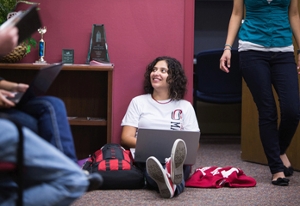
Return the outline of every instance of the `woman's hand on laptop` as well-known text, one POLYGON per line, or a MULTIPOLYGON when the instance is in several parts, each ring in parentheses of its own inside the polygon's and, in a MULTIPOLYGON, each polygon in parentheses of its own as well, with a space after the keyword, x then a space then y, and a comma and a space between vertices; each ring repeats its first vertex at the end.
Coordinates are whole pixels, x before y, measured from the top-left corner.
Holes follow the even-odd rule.
POLYGON ((24 92, 28 89, 29 85, 21 83, 17 83, 16 87, 15 87, 14 91, 19 92, 24 92))
POLYGON ((12 92, 11 92, 4 90, 0 90, 0 108, 7 108, 14 107, 15 105, 15 103, 7 99, 7 97, 11 97, 12 98, 16 95, 12 92))
POLYGON ((1 80, 0 83, 0 88, 8 91, 15 92, 25 92, 29 86, 28 84, 20 83, 13 82, 5 80, 1 80))

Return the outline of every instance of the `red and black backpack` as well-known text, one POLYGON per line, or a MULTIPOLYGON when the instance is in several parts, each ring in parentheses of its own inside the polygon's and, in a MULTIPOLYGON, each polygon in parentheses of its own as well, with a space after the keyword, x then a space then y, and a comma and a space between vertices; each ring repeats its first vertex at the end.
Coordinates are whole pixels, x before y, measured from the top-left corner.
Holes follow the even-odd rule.
POLYGON ((101 174, 104 180, 103 184, 100 189, 141 189, 144 185, 144 180, 142 172, 137 168, 133 164, 133 160, 131 154, 129 150, 125 150, 121 145, 117 144, 109 143, 111 144, 106 144, 100 149, 93 153, 88 159, 84 165, 82 169, 89 171, 90 173, 97 172, 101 174))

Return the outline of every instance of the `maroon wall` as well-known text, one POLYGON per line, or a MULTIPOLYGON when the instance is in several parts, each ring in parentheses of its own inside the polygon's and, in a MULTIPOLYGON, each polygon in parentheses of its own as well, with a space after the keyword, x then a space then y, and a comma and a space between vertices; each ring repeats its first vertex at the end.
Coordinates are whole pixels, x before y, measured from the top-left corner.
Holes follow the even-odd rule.
MULTIPOLYGON (((147 64, 156 57, 162 55, 168 55, 176 58, 182 62, 185 68, 189 83, 188 88, 187 100, 192 101, 193 54, 194 34, 194 0, 90 0, 86 1, 80 0, 64 1, 36 0, 40 5, 40 13, 42 17, 43 24, 47 27, 47 33, 43 36, 46 43, 46 55, 45 59, 48 63, 52 63, 61 61, 62 48, 75 49, 75 63, 79 64, 85 62, 88 49, 90 36, 93 24, 104 24, 105 26, 109 54, 111 62, 115 64, 113 77, 112 138, 112 142, 119 142, 121 130, 120 124, 129 103, 133 97, 142 93, 142 86, 143 74, 147 64)), ((38 53, 35 48, 22 62, 33 62, 38 59, 38 53)), ((39 34, 34 34, 35 39, 39 40, 39 34)), ((22 4, 19 8, 24 8, 22 4)))

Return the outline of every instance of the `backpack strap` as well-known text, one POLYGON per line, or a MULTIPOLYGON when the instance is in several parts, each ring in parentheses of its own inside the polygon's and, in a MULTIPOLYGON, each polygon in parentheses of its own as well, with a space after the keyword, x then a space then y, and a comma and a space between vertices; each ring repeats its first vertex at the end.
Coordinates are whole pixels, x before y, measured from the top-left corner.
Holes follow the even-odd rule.
POLYGON ((116 144, 107 144, 105 148, 102 148, 103 158, 105 161, 106 166, 106 170, 108 171, 112 169, 111 166, 112 166, 116 167, 114 166, 118 165, 118 170, 122 170, 122 159, 124 159, 123 148, 120 146, 116 144), (112 165, 113 164, 115 165, 112 165))

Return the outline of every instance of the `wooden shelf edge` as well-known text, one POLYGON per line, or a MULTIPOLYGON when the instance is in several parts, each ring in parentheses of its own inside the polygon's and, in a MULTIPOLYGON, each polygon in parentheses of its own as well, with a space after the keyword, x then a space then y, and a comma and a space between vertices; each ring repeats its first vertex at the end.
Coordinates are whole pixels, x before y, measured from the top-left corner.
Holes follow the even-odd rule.
POLYGON ((68 117, 69 124, 72 126, 102 126, 106 126, 107 124, 107 123, 106 119, 100 118, 96 118, 92 117, 94 118, 82 117, 68 117))
MULTIPOLYGON (((114 67, 115 66, 92 66, 85 64, 65 64, 62 69, 62 70, 77 71, 112 71, 114 67)), ((0 63, 0 69, 13 69, 32 70, 38 70, 43 67, 51 65, 49 64, 42 64, 24 63, 0 63)))

